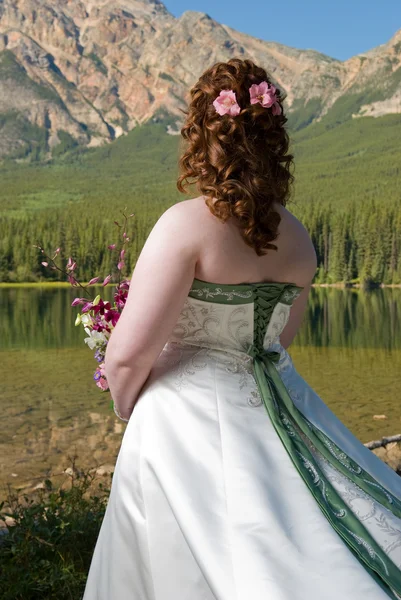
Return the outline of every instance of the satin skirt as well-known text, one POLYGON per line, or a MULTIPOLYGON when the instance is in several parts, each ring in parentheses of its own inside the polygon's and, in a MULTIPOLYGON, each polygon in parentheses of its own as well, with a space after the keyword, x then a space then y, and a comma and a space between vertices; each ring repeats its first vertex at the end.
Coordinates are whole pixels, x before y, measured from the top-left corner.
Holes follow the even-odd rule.
MULTIPOLYGON (((339 600, 382 600, 401 597, 371 574, 330 523, 296 467, 268 414, 251 364, 217 350, 167 343, 140 395, 125 431, 115 469, 109 501, 94 553, 83 600, 339 600)), ((296 407, 309 423, 325 435, 393 497, 401 501, 401 478, 361 443, 330 410, 296 370, 287 351, 276 342, 281 360, 274 366, 296 407)), ((401 568, 401 520, 340 472, 316 452, 314 456, 326 478, 396 567, 401 568)))

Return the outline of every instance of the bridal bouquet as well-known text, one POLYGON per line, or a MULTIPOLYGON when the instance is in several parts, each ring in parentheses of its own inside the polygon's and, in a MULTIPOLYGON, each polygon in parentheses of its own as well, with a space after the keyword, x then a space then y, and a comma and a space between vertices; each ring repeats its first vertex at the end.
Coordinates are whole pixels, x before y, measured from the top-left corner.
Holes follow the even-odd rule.
MULTIPOLYGON (((48 267, 53 270, 58 270, 66 275, 72 287, 81 287, 89 297, 76 297, 71 304, 72 308, 82 304, 81 312, 76 315, 75 326, 82 325, 87 336, 84 341, 94 353, 94 357, 98 364, 92 377, 101 391, 108 391, 109 388, 104 368, 104 360, 108 341, 125 305, 130 283, 129 279, 121 279, 121 273, 125 265, 124 258, 126 250, 125 246, 130 240, 126 232, 128 219, 135 215, 127 215, 123 211, 124 224, 120 225, 117 221, 113 222, 123 231, 120 243, 114 243, 107 246, 109 250, 118 253, 118 259, 117 268, 119 276, 115 291, 113 304, 103 300, 100 294, 93 298, 87 288, 96 284, 101 280, 100 276, 93 277, 86 285, 80 284, 75 275, 77 264, 70 256, 64 270, 57 265, 55 260, 60 251, 60 247, 56 249, 52 258, 45 254, 44 250, 39 245, 35 245, 47 260, 40 262, 44 267, 48 267)), ((111 281, 112 277, 109 273, 104 279, 101 285, 105 288, 111 281)))

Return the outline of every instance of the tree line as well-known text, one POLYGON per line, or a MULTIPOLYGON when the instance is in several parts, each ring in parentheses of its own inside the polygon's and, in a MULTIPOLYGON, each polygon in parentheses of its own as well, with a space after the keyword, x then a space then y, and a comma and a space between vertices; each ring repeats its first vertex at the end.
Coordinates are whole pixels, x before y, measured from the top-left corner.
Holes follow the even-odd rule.
POLYGON ((363 202, 350 202, 347 208, 333 209, 329 204, 318 202, 303 203, 292 211, 304 224, 310 235, 317 253, 318 267, 314 281, 316 283, 359 283, 365 286, 384 284, 401 284, 401 201, 386 204, 373 200, 363 202))
MULTIPOLYGON (((14 218, 9 212, 0 215, 0 282, 15 282, 66 281, 66 276, 41 265, 43 257, 34 244, 41 245, 50 256, 58 246, 62 248, 57 263, 64 268, 70 255, 77 263, 77 276, 80 281, 86 281, 98 275, 104 277, 110 273, 117 275, 118 243, 122 233, 113 221, 121 221, 119 208, 105 204, 92 211, 82 209, 79 202, 73 207, 32 211, 29 216, 14 218), (117 250, 109 251, 107 245, 117 243, 117 250)), ((365 286, 383 284, 401 284, 401 201, 386 203, 370 200, 363 203, 359 201, 350 202, 348 206, 333 209, 329 203, 305 200, 287 207, 301 220, 309 232, 317 253, 318 267, 314 283, 360 283, 365 286)), ((128 223, 127 234, 130 238, 125 258, 125 276, 129 277, 146 238, 160 214, 173 202, 171 198, 165 205, 148 203, 129 208, 135 215, 128 223)))

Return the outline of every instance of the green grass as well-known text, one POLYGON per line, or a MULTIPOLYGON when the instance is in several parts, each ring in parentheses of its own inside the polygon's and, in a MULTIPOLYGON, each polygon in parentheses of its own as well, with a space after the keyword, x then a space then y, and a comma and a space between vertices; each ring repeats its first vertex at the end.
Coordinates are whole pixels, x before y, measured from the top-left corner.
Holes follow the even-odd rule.
MULTIPOLYGON (((20 215, 27 211, 58 206, 65 207, 67 212, 77 201, 86 204, 107 202, 116 206, 128 204, 142 208, 150 202, 157 211, 175 202, 181 197, 175 189, 179 143, 178 137, 166 135, 164 123, 145 125, 134 129, 130 133, 103 147, 93 149, 71 148, 48 164, 16 165, 7 161, 0 169, 2 184, 0 191, 0 213, 20 215)), ((324 121, 312 125, 294 133, 292 137, 296 163, 296 202, 306 202, 315 199, 345 208, 350 198, 360 200, 372 197, 384 202, 400 198, 401 130, 401 114, 378 118, 367 117, 349 120, 335 127, 324 121)), ((71 143, 65 138, 65 146, 71 143)))
POLYGON ((0 580, 0 599, 5 600, 36 600, 41 597, 50 600, 77 600, 82 597, 93 551, 104 514, 110 487, 98 482, 95 490, 95 475, 89 471, 83 472, 76 468, 75 459, 71 459, 71 473, 62 484, 57 486, 50 480, 45 480, 45 488, 32 495, 20 494, 10 489, 7 499, 0 506, 0 519, 13 519, 14 524, 8 527, 8 533, 1 536, 0 543, 0 560, 2 568, 2 576, 0 580))
POLYGON ((383 202, 392 202, 401 198, 401 148, 399 141, 401 134, 401 115, 389 115, 377 119, 372 117, 358 118, 345 122, 335 128, 328 127, 323 121, 297 133, 293 136, 296 170, 296 201, 303 202, 315 200, 341 208, 346 208, 350 201, 364 202, 368 197, 383 202))

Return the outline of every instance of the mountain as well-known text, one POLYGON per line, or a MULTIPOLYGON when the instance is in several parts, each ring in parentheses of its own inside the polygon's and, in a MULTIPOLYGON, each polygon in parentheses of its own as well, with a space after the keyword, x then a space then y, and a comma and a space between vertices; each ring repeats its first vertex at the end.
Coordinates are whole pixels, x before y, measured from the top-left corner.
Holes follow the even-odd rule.
POLYGON ((171 134, 178 130, 188 90, 202 71, 215 62, 235 57, 249 58, 263 65, 287 94, 287 109, 293 129, 300 129, 313 122, 324 121, 329 126, 360 116, 377 116, 401 112, 401 30, 386 44, 342 62, 312 50, 300 50, 254 38, 218 23, 206 14, 189 11, 176 19, 159 0, 4 0, 0 0, 0 157, 21 160, 47 159, 76 145, 94 147, 110 142, 145 122, 163 120, 171 134))

